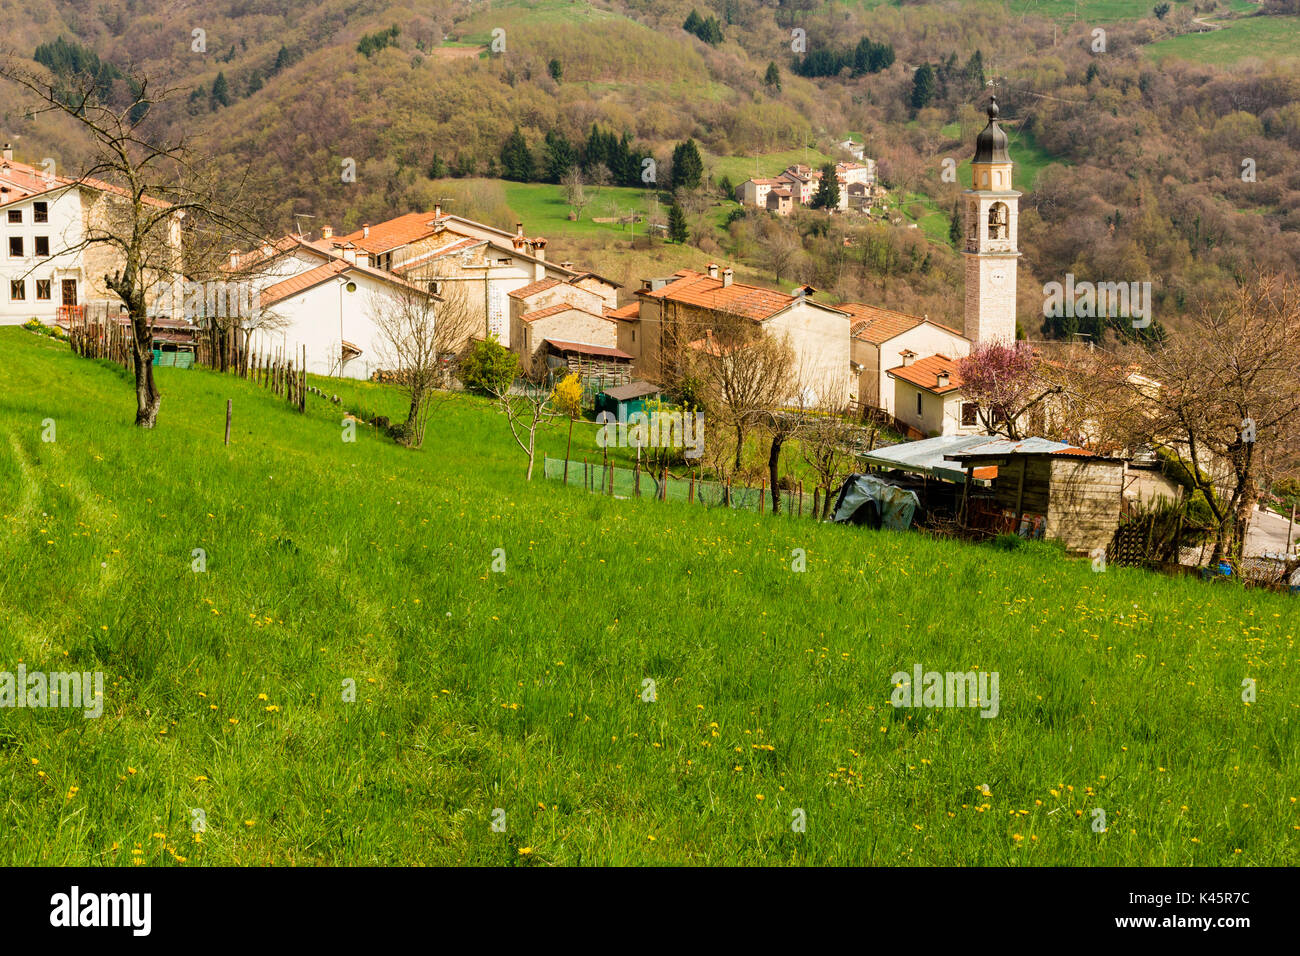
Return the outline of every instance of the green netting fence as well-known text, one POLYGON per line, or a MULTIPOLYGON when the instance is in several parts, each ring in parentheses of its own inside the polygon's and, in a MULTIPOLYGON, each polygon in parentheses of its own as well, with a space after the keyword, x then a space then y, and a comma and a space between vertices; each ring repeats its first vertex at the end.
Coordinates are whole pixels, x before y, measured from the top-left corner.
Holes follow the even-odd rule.
MULTIPOLYGON (((567 482, 569 486, 582 488, 593 494, 611 495, 617 498, 643 498, 695 503, 713 507, 728 505, 735 509, 769 513, 772 509, 770 491, 765 487, 756 488, 702 480, 691 474, 675 474, 671 471, 629 468, 595 461, 569 460, 566 480, 564 459, 545 457, 543 475, 547 479, 567 482)), ((821 509, 821 496, 798 487, 782 491, 781 517, 814 518, 814 505, 821 509)))

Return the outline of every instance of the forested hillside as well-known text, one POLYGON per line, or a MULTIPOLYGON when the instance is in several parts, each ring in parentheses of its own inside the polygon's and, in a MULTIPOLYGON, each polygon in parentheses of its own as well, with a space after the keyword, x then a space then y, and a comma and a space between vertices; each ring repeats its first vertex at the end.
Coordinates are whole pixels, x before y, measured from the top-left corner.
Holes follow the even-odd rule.
MULTIPOLYGON (((1022 295, 1038 300, 1035 284, 1068 272, 1155 276, 1159 314, 1176 317, 1200 298, 1257 269, 1300 266, 1300 76, 1294 59, 1252 57, 1242 24, 1300 40, 1300 5, 1295 2, 982 2, 892 3, 801 0, 433 0, 417 3, 346 0, 217 0, 160 6, 139 0, 107 0, 91 8, 70 0, 0 1, 11 52, 23 58, 63 38, 125 76, 140 72, 179 89, 149 117, 159 133, 195 135, 232 178, 250 169, 274 204, 277 230, 291 228, 298 213, 347 229, 457 195, 463 212, 506 224, 520 211, 491 193, 449 185, 446 179, 503 176, 502 148, 517 127, 540 181, 559 182, 551 147, 562 142, 573 165, 590 164, 585 146, 595 125, 659 164, 658 188, 669 187, 672 149, 692 137, 706 154, 704 192, 721 202, 721 166, 731 160, 806 148, 828 155, 850 133, 860 138, 923 235, 798 218, 773 225, 750 217, 724 224, 724 210, 690 241, 703 254, 733 256, 769 281, 799 279, 845 295, 885 295, 896 308, 943 308, 959 294, 960 260, 944 235, 961 184, 943 181, 943 159, 967 159, 989 88, 997 90, 1025 187, 1034 174, 1021 221, 1022 295), (1189 63, 1186 40, 1217 51, 1213 62, 1189 63), (762 257, 774 245, 794 245, 782 268, 762 257), (356 162, 356 182, 342 183, 339 168, 348 158, 356 162)), ((8 98, 0 123, 23 159, 51 155, 73 169, 86 153, 70 127, 42 118, 30 122, 8 98)))

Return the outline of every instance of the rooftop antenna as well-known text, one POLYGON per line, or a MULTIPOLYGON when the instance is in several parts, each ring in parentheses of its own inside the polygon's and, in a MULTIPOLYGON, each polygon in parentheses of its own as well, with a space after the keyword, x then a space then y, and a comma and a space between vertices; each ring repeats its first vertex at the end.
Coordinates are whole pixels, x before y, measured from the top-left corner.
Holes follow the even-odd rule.
POLYGON ((300 221, 301 218, 316 218, 316 216, 311 214, 296 213, 293 213, 295 220, 296 231, 298 235, 304 235, 300 221))

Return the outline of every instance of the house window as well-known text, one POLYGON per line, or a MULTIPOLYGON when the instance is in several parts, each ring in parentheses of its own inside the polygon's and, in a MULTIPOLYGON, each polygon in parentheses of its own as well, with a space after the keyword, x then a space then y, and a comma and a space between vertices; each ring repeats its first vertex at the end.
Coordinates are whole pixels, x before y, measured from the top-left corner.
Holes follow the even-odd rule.
POLYGON ((964 426, 973 426, 977 424, 977 407, 975 403, 971 402, 964 402, 961 406, 961 424, 964 426))
POLYGON ((24 246, 22 237, 9 237, 9 256, 12 258, 22 258, 24 255, 24 246))
POLYGON ((35 255, 39 258, 49 257, 49 238, 45 236, 34 237, 35 255))
POLYGON ((923 398, 922 393, 918 392, 916 396, 916 412, 918 416, 922 415, 922 404, 923 398))
POLYGON ((427 291, 431 294, 440 294, 441 288, 441 283, 435 280, 431 280, 426 283, 427 291))
POLYGON ((51 280, 47 279, 39 279, 35 281, 35 298, 38 300, 51 300, 51 280))
POLYGON ((26 297, 25 280, 11 280, 10 285, 10 297, 12 301, 24 301, 26 297))
POLYGON ((19 209, 8 210, 8 223, 13 224, 22 224, 22 211, 19 209))
POLYGON ((33 219, 34 223, 44 223, 48 222, 48 204, 43 201, 33 203, 33 219))

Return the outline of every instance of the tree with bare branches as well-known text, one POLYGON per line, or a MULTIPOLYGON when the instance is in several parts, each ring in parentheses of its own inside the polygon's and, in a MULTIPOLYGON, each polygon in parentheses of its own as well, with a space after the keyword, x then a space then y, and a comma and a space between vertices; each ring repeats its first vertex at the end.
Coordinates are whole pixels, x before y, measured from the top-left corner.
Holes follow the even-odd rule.
POLYGON ((534 367, 522 371, 517 381, 504 387, 494 387, 493 394, 499 411, 505 416, 513 438, 519 448, 528 458, 526 480, 531 481, 535 463, 538 430, 553 426, 563 413, 556 407, 554 392, 548 384, 545 370, 534 367))
POLYGON ((136 403, 135 424, 148 429, 155 425, 161 400, 153 375, 150 308, 186 275, 200 280, 220 274, 220 263, 230 246, 254 242, 267 231, 256 226, 254 197, 243 193, 244 182, 224 182, 211 173, 200 152, 184 137, 169 139, 155 132, 150 118, 156 106, 176 94, 176 89, 155 86, 148 76, 133 74, 127 83, 104 96, 91 75, 55 76, 11 55, 0 62, 0 78, 27 100, 26 116, 54 113, 71 118, 90 142, 93 159, 78 178, 60 180, 67 186, 99 195, 79 237, 53 255, 78 254, 90 248, 108 249, 114 265, 104 279, 106 288, 122 302, 132 326, 136 403), (192 245, 182 258, 182 224, 192 245))
POLYGON ((1184 333, 1160 343, 1132 345, 1129 355, 1149 384, 1128 386, 1137 395, 1149 443, 1170 453, 1183 466, 1194 487, 1203 492, 1217 525, 1211 563, 1241 559, 1248 520, 1263 491, 1278 479, 1296 474, 1296 449, 1300 447, 1300 282, 1267 274, 1242 284, 1222 301, 1205 307, 1184 333))
POLYGON ((368 306, 369 315, 376 328, 380 360, 392 371, 395 381, 408 397, 408 415, 399 431, 401 443, 410 447, 421 448, 434 396, 449 384, 448 356, 454 353, 455 344, 463 339, 462 326, 473 321, 467 303, 467 295, 462 283, 447 284, 445 297, 414 289, 404 289, 394 295, 372 296, 368 306))
POLYGON ((735 433, 736 444, 734 470, 740 472, 746 438, 768 413, 785 403, 797 389, 796 362, 793 349, 784 337, 766 334, 758 323, 739 312, 717 313, 713 326, 689 350, 688 360, 704 384, 705 406, 735 433))

